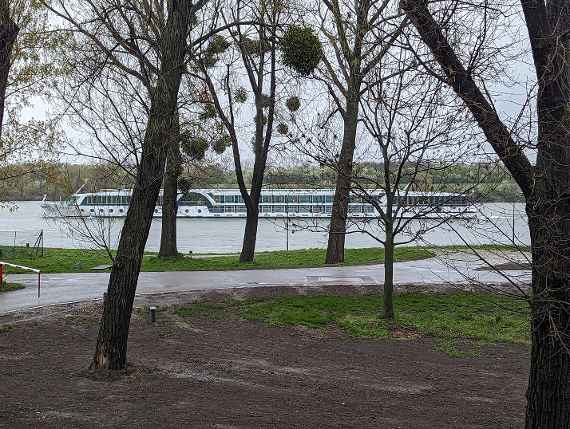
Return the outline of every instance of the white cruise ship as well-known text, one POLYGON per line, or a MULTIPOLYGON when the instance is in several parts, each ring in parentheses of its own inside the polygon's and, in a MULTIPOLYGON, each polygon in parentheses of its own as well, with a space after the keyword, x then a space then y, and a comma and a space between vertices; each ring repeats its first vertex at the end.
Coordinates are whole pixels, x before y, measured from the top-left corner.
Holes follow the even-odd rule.
MULTIPOLYGON (((260 218, 330 218, 334 195, 334 189, 267 189, 262 192, 260 204, 260 218)), ((82 217, 86 216, 117 217, 126 216, 131 196, 131 189, 104 189, 94 193, 76 193, 66 200, 58 202, 43 201, 44 217, 82 217)), ((192 189, 185 193, 179 193, 177 200, 177 216, 192 218, 241 218, 246 216, 246 208, 239 191, 235 189, 192 189)), ((474 218, 477 212, 475 205, 463 194, 435 192, 413 192, 409 191, 398 198, 404 199, 402 206, 406 207, 404 215, 410 217, 419 212, 426 213, 424 217, 438 219, 450 217, 463 218, 474 218)), ((352 195, 349 204, 349 217, 354 218, 376 218, 379 214, 373 206, 359 197, 352 195)), ((162 190, 154 212, 155 217, 162 217, 162 190)), ((383 205, 384 196, 383 192, 369 192, 383 205)))

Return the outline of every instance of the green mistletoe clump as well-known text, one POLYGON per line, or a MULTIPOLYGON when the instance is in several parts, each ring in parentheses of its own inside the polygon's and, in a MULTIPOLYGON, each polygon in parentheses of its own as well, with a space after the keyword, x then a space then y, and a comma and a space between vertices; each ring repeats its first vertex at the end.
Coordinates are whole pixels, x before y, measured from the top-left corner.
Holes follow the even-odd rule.
POLYGON ((291 25, 287 30, 281 39, 280 46, 283 64, 292 69, 302 76, 308 76, 313 73, 323 57, 323 48, 319 39, 313 30, 309 27, 305 26, 291 25))

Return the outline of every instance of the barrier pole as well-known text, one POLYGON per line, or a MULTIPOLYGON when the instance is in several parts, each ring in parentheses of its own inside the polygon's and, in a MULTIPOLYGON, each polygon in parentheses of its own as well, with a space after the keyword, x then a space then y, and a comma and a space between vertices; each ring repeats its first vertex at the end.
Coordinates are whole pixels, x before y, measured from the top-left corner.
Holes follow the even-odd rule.
POLYGON ((42 272, 38 271, 38 300, 40 297, 40 291, 41 277, 41 273, 42 272))
POLYGON ((2 264, 0 264, 0 288, 3 288, 4 284, 3 279, 3 273, 4 275, 3 271, 4 265, 2 264))

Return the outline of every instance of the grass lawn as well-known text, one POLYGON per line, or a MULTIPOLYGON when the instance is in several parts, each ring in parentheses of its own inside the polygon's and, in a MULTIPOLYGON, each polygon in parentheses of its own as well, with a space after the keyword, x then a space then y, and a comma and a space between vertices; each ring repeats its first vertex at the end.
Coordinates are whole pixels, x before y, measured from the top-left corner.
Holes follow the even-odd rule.
MULTIPOLYGON (((288 251, 262 252, 256 253, 255 263, 239 264, 239 255, 216 257, 197 257, 191 258, 182 256, 175 258, 162 259, 153 254, 146 255, 143 261, 142 270, 155 272, 170 271, 259 269, 316 267, 324 265, 325 249, 308 249, 288 251)), ((43 257, 32 258, 24 256, 12 258, 5 256, 4 260, 11 263, 28 266, 38 269, 45 273, 62 273, 93 272, 92 268, 99 265, 111 264, 105 252, 96 250, 70 249, 58 249, 46 248, 43 257)), ((362 265, 382 262, 384 253, 383 248, 366 248, 364 249, 347 249, 344 265, 362 265)), ((401 247, 396 249, 396 261, 404 261, 424 259, 434 256, 433 252, 425 247, 401 247)), ((18 272, 10 267, 9 272, 18 272)))
POLYGON ((189 316, 199 314, 219 318, 237 314, 243 319, 261 321, 270 326, 298 326, 325 330, 334 325, 351 336, 369 338, 413 338, 419 336, 433 337, 437 348, 453 356, 477 355, 480 345, 501 342, 520 344, 528 344, 529 321, 527 304, 523 301, 491 294, 469 293, 435 294, 408 293, 395 296, 396 318, 395 325, 389 325, 378 315, 382 308, 382 297, 378 295, 352 296, 295 296, 264 300, 238 302, 234 301, 225 304, 199 303, 176 310, 179 316, 189 316))
POLYGON ((2 293, 16 290, 25 288, 26 287, 22 284, 18 283, 4 283, 4 285, 2 286, 0 286, 0 293, 2 293))

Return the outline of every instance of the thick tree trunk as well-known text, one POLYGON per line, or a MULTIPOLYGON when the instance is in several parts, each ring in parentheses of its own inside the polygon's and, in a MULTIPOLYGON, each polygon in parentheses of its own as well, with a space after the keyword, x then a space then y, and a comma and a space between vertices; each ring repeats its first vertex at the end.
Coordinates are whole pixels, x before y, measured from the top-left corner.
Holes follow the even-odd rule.
POLYGON ((393 297, 394 289, 394 241, 391 227, 387 228, 385 241, 384 268, 385 272, 384 277, 383 304, 383 318, 387 320, 394 321, 395 316, 393 297))
POLYGON ((567 35, 570 28, 570 9, 565 1, 540 2, 528 0, 521 0, 533 55, 538 85, 537 102, 538 134, 536 166, 532 166, 525 155, 522 146, 515 142, 508 128, 502 123, 493 107, 479 89, 471 74, 467 72, 448 42, 441 28, 429 11, 427 0, 401 0, 400 5, 414 25, 449 79, 449 84, 468 106, 495 151, 519 185, 526 198, 533 261, 531 306, 532 332, 531 364, 527 396, 526 429, 550 429, 570 427, 570 295, 570 148, 568 137, 570 133, 570 114, 567 107, 570 99, 568 51, 570 44, 567 35))
POLYGON ((126 368, 127 359, 127 345, 131 315, 142 258, 152 219, 153 212, 160 187, 160 180, 156 180, 161 174, 160 168, 161 156, 147 156, 140 168, 146 171, 139 175, 137 183, 134 187, 130 205, 121 234, 121 237, 110 278, 99 329, 95 354, 92 365, 94 369, 109 369, 116 370, 126 368), (149 182, 150 174, 155 171, 155 180, 149 182))
POLYGON ((344 120, 343 142, 337 166, 337 173, 336 186, 329 229, 328 243, 325 262, 328 264, 335 264, 344 262, 344 254, 346 230, 346 223, 348 211, 353 167, 353 158, 355 149, 359 110, 358 91, 353 89, 352 95, 347 104, 344 120))
POLYGON ((243 240, 242 249, 240 256, 240 262, 242 263, 253 262, 255 254, 256 241, 258 225, 259 213, 258 209, 258 205, 256 203, 255 208, 251 209, 248 208, 245 231, 243 240))
POLYGON ((531 237, 533 262, 532 283, 533 293, 532 302, 531 363, 527 396, 526 429, 570 428, 570 276, 568 272, 570 265, 570 204, 568 195, 566 201, 557 200, 547 209, 538 209, 533 203, 527 204, 531 237))
POLYGON ((12 52, 15 41, 19 32, 19 29, 15 22, 11 19, 8 2, 7 0, 0 0, 0 140, 2 136, 2 132, 5 102, 9 73, 12 63, 12 52))
POLYGON ((178 205, 177 201, 178 193, 178 180, 180 173, 181 164, 179 142, 179 124, 178 120, 173 130, 173 138, 168 149, 167 164, 165 172, 162 209, 161 240, 159 253, 159 257, 163 258, 174 257, 178 256, 177 243, 177 213, 178 205))
POLYGON ((116 257, 113 265, 98 334, 96 349, 91 368, 116 370, 125 369, 127 365, 127 345, 131 315, 141 263, 164 171, 167 150, 175 121, 175 114, 186 49, 186 38, 192 2, 172 2, 168 20, 162 36, 161 45, 162 59, 159 78, 151 96, 151 108, 143 145, 143 149, 129 208, 122 231, 116 257))

